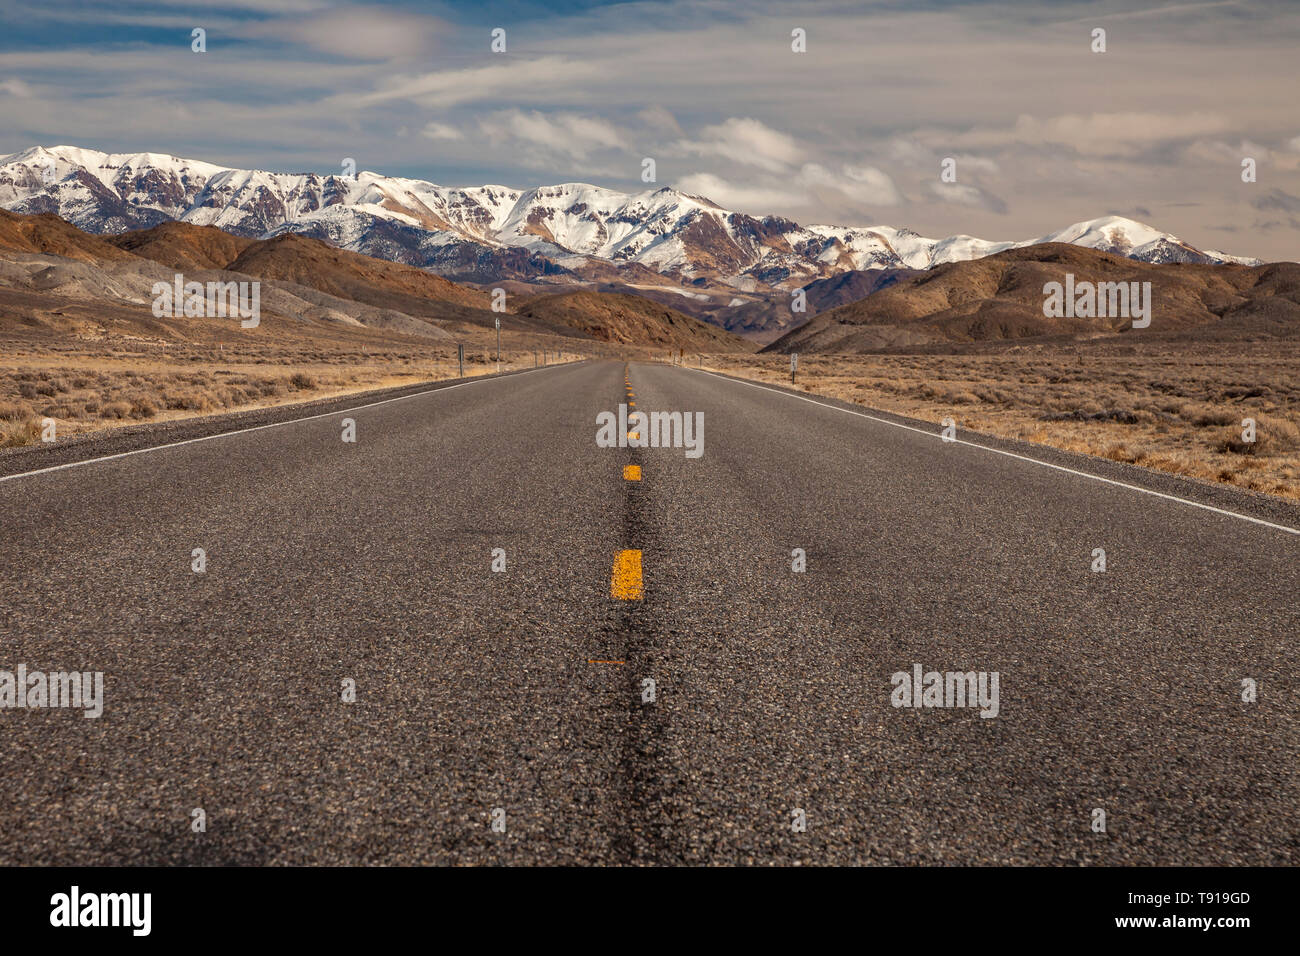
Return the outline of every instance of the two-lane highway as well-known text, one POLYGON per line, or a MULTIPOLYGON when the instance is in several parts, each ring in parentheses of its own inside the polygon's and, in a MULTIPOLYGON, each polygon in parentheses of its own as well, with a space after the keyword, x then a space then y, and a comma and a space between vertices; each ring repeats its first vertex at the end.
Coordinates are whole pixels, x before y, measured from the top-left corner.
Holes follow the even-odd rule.
POLYGON ((1161 497, 1088 477, 1102 465, 1053 455, 1054 468, 777 391, 669 366, 607 362, 557 367, 66 469, 0 480, 0 669, 104 671, 104 716, 45 709, 0 709, 0 862, 11 863, 770 863, 913 862, 1294 863, 1300 854, 1297 558, 1299 517, 1260 514, 1255 504, 1195 488, 1158 481, 1161 497), (597 416, 631 399, 637 410, 703 413, 703 450, 598 447, 597 416), (893 673, 922 670, 997 673, 999 709, 893 707, 893 673), (617 555, 640 552, 640 596, 616 592, 617 555), (1242 702, 1242 680, 1256 682, 1259 701, 1242 702), (205 549, 206 571, 192 571, 192 549, 205 549), (1107 571, 1093 572, 1094 548, 1106 550, 1107 571), (343 442, 343 418, 355 420, 356 442, 343 442), (196 808, 206 811, 206 833, 191 830, 196 808))

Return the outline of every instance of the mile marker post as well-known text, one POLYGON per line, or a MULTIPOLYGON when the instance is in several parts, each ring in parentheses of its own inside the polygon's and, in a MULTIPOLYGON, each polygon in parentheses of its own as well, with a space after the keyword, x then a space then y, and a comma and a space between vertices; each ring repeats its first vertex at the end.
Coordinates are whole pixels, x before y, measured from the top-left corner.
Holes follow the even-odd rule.
POLYGON ((798 353, 791 353, 791 376, 792 386, 795 382, 795 378, 797 367, 798 357, 798 353))
POLYGON ((497 353, 496 357, 497 369, 498 375, 500 372, 500 330, 501 326, 499 317, 494 318, 496 333, 497 344, 496 349, 497 353))
POLYGON ((458 348, 459 376, 460 378, 464 378, 464 345, 459 343, 458 348))

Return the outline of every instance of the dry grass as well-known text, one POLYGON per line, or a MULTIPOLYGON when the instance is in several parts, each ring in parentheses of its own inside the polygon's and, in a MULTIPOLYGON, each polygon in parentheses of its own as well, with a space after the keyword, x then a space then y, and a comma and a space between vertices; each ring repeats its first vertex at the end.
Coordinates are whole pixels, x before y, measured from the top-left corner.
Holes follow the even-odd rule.
MULTIPOLYGON (((1196 346, 1168 346, 1138 355, 1132 349, 1028 348, 981 354, 801 355, 797 386, 807 391, 936 422, 950 416, 964 429, 1025 440, 1300 500, 1300 359, 1291 348, 1248 344, 1228 347, 1216 343, 1212 352, 1196 346), (1256 420, 1255 442, 1243 441, 1243 420, 1256 420)), ((789 384, 788 356, 709 357, 708 367, 756 380, 789 384)))
MULTIPOLYGON (((456 378, 459 373, 455 346, 421 346, 375 350, 263 347, 228 348, 143 342, 126 345, 84 343, 51 347, 6 347, 0 365, 0 448, 30 444, 41 439, 41 419, 54 418, 58 437, 143 422, 160 421, 311 400, 369 389, 456 378)), ((466 347, 465 375, 472 376, 498 371, 493 350, 466 347)), ((502 350, 502 372, 533 366, 533 351, 502 350)))

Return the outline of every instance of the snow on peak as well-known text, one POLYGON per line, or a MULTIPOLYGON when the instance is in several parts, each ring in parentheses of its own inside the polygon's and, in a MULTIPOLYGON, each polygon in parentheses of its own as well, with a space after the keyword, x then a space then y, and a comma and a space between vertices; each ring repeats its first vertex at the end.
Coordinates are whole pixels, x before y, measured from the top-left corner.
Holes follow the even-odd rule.
POLYGON ((665 186, 629 193, 577 181, 520 190, 502 185, 446 187, 422 180, 362 172, 353 177, 312 173, 282 173, 234 168, 153 152, 114 154, 73 146, 33 147, 0 159, 0 207, 21 211, 56 208, 64 218, 91 232, 117 232, 173 218, 256 237, 298 230, 322 235, 346 247, 391 257, 394 241, 408 244, 403 254, 418 261, 422 250, 470 242, 488 250, 514 248, 543 255, 554 261, 579 262, 588 257, 641 265, 686 279, 710 275, 739 287, 757 282, 788 286, 840 271, 900 267, 920 269, 1043 242, 1065 242, 1152 261, 1245 261, 1219 253, 1204 253, 1144 223, 1113 215, 1076 223, 1036 239, 994 242, 960 234, 937 240, 894 226, 799 225, 777 216, 758 218, 729 211, 706 199, 665 186))

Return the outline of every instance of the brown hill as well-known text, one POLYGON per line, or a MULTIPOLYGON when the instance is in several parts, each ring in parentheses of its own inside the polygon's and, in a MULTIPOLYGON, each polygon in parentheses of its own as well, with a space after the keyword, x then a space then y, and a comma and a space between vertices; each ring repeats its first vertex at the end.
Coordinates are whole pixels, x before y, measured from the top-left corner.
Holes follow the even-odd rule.
POLYGON ((703 323, 656 301, 638 295, 579 291, 532 297, 512 302, 516 316, 530 320, 562 324, 600 341, 709 352, 732 352, 753 351, 755 346, 717 327, 703 323))
POLYGON ((462 286, 418 268, 339 249, 322 241, 286 233, 273 239, 251 243, 225 268, 262 278, 293 282, 333 295, 414 314, 426 314, 426 310, 408 308, 417 300, 453 303, 471 308, 488 309, 490 302, 484 293, 462 286))
POLYGON ((214 227, 200 226, 174 221, 169 221, 147 229, 106 236, 106 241, 120 248, 179 270, 224 269, 256 240, 232 235, 214 227))
POLYGON ((53 214, 21 215, 0 210, 0 250, 53 255, 84 262, 119 261, 131 258, 130 254, 120 250, 100 237, 85 233, 53 214))
POLYGON ((765 352, 865 352, 900 347, 950 346, 1004 339, 1073 339, 1133 333, 1130 319, 1122 317, 1049 317, 1044 315, 1045 285, 1073 274, 1076 283, 1151 282, 1151 326, 1140 331, 1143 336, 1202 337, 1256 335, 1300 337, 1300 263, 1280 263, 1262 266, 1216 265, 1180 263, 1150 264, 1086 248, 1054 243, 1011 250, 981 259, 944 265, 888 286, 863 299, 823 312, 770 345, 765 352))
POLYGON ((150 292, 156 280, 170 280, 173 269, 199 281, 232 281, 247 275, 262 280, 262 307, 271 329, 280 319, 312 326, 349 326, 440 339, 459 334, 479 335, 500 320, 502 330, 645 346, 707 351, 739 351, 753 348, 726 332, 642 297, 589 292, 555 295, 510 295, 504 315, 490 311, 491 293, 463 286, 418 268, 343 250, 323 241, 290 234, 263 241, 231 236, 217 229, 176 222, 105 238, 89 235, 52 215, 23 216, 0 211, 0 312, 19 319, 34 334, 68 325, 60 316, 79 315, 77 330, 93 329, 95 312, 121 314, 115 330, 164 338, 183 337, 201 327, 190 322, 158 323, 152 318, 150 292))
MULTIPOLYGON (((457 310, 447 311, 445 304, 483 310, 488 308, 489 299, 482 293, 417 268, 340 249, 324 241, 291 234, 264 241, 234 236, 216 228, 172 221, 147 229, 106 237, 111 244, 176 269, 193 270, 213 269, 239 272, 265 280, 288 282, 334 296, 413 315, 441 318, 468 318, 457 310)), ((476 324, 485 324, 482 315, 476 324)))

